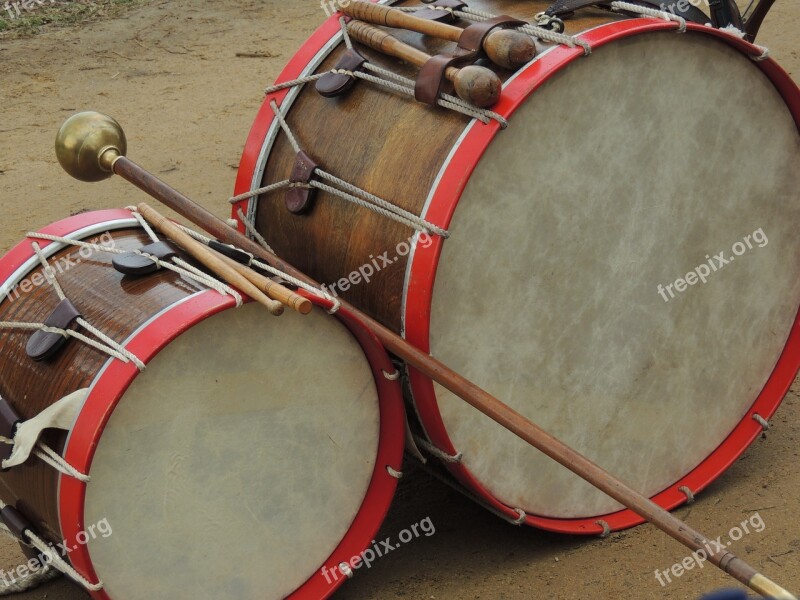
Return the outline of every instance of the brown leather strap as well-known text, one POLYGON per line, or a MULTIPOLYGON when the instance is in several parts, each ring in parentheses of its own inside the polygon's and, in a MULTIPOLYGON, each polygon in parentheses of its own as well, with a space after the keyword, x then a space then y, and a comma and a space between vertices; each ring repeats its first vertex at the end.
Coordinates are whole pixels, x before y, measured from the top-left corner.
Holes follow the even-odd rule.
POLYGON ((446 69, 450 67, 461 67, 473 63, 484 54, 483 49, 483 43, 488 35, 497 28, 503 28, 520 26, 526 23, 506 15, 502 15, 479 23, 475 23, 465 28, 459 40, 456 54, 443 54, 434 56, 421 67, 417 79, 415 89, 415 97, 418 101, 431 105, 436 105, 444 86, 446 69))
MULTIPOLYGON (((26 349, 28 356, 35 361, 43 361, 54 355, 68 339, 60 334, 38 330, 30 337, 26 349)), ((56 308, 53 312, 44 322, 46 326, 64 330, 68 328, 82 315, 69 300, 65 298, 56 308)))
MULTIPOLYGON (((329 73, 317 80, 315 87, 316 91, 321 95, 329 98, 339 96, 349 91, 356 82, 356 78, 345 73, 329 73)), ((360 71, 367 59, 353 49, 347 49, 332 70, 338 70, 352 72, 360 71)))
POLYGON ((297 153, 295 163, 290 178, 290 183, 301 185, 289 188, 285 197, 285 203, 288 210, 294 214, 302 214, 310 210, 312 200, 313 188, 303 186, 309 184, 313 177, 315 171, 319 165, 310 158, 306 153, 301 150, 297 153))
POLYGON ((420 68, 416 82, 415 89, 415 97, 417 101, 432 105, 436 105, 441 94, 446 80, 445 75, 446 70, 451 66, 456 66, 473 60, 474 55, 468 55, 456 56, 449 54, 440 54, 432 57, 420 68))
POLYGON ((501 15, 485 21, 472 24, 464 29, 458 42, 458 46, 461 52, 478 54, 483 52, 483 44, 487 36, 494 30, 498 28, 504 28, 517 27, 528 24, 525 22, 506 15, 501 15))

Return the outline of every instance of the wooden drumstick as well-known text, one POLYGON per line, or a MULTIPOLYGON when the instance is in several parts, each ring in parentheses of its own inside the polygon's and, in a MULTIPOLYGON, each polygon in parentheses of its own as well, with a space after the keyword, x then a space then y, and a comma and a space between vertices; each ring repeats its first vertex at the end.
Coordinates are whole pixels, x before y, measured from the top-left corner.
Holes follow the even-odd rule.
MULTIPOLYGON (((420 18, 408 13, 386 6, 358 0, 354 0, 348 4, 342 3, 338 10, 349 16, 370 23, 389 27, 405 29, 428 35, 452 42, 459 42, 464 29, 443 23, 420 18)), ((490 60, 503 68, 515 70, 531 61, 536 55, 536 45, 531 37, 519 31, 507 29, 494 29, 483 42, 483 48, 490 60)))
MULTIPOLYGON (((445 77, 454 84, 457 95, 462 99, 480 108, 486 108, 496 103, 500 96, 503 84, 497 74, 484 67, 471 65, 463 68, 447 67, 445 77)), ((388 33, 376 27, 360 21, 351 21, 348 25, 348 31, 352 38, 376 50, 401 59, 420 67, 430 60, 431 56, 424 52, 402 42, 388 33)))
POLYGON ((215 274, 236 287, 256 301, 263 305, 274 315, 281 315, 284 311, 284 305, 279 302, 268 297, 247 278, 224 262, 219 255, 190 236, 154 209, 145 203, 141 203, 137 207, 138 212, 144 217, 146 221, 185 250, 189 254, 209 269, 215 274))
POLYGON ((292 309, 301 314, 309 314, 313 308, 311 301, 263 275, 244 265, 237 262, 229 257, 219 253, 212 248, 208 249, 217 256, 230 267, 245 277, 254 285, 271 298, 292 309))

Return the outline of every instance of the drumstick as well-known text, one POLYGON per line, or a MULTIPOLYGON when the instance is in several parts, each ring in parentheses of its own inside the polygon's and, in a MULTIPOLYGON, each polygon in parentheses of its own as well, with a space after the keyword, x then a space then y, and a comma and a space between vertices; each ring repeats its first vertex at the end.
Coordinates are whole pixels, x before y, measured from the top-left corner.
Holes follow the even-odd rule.
MULTIPOLYGON (((707 537, 676 517, 522 415, 425 352, 415 347, 397 334, 340 298, 341 308, 354 315, 386 348, 423 374, 435 381, 500 425, 695 552, 702 552, 712 564, 765 597, 786 600, 797 600, 796 597, 736 556, 727 547, 719 548, 707 537)), ((123 155, 126 147, 124 132, 116 121, 102 114, 89 112, 75 115, 65 122, 56 138, 56 150, 60 164, 72 176, 84 181, 99 181, 115 174, 126 180, 223 242, 234 245, 258 257, 273 267, 317 288, 320 284, 271 253, 123 155)))
MULTIPOLYGON (((354 0, 349 3, 340 3, 339 11, 356 19, 378 25, 409 30, 428 35, 452 42, 459 42, 464 29, 447 24, 421 18, 384 5, 354 0)), ((536 45, 531 37, 519 31, 507 29, 494 29, 483 42, 483 48, 490 60, 495 64, 507 69, 515 70, 531 61, 536 56, 536 45)))
POLYGON ((180 246, 194 258, 229 283, 237 287, 253 299, 263 305, 274 315, 281 315, 284 310, 284 305, 268 297, 248 279, 229 266, 214 252, 190 236, 147 204, 143 202, 137 206, 137 210, 145 219, 149 223, 180 246))
MULTIPOLYGON (((502 85, 500 78, 492 71, 484 67, 470 65, 463 68, 448 67, 445 72, 445 77, 454 84, 457 95, 462 99, 480 108, 486 108, 496 103, 500 96, 502 85)), ((420 67, 430 60, 431 56, 424 52, 402 42, 385 31, 360 21, 351 21, 348 25, 348 31, 352 38, 376 50, 409 62, 420 67)))
POLYGON ((301 314, 309 314, 313 308, 311 301, 263 275, 246 266, 239 263, 225 255, 218 252, 211 248, 208 249, 230 267, 246 278, 268 296, 273 299, 301 314))

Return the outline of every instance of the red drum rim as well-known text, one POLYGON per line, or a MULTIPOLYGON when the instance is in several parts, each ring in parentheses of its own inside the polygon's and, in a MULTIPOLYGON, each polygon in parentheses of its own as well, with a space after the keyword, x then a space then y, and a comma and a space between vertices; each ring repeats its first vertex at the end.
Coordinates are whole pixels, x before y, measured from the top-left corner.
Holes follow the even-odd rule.
MULTIPOLYGON (((397 479, 389 474, 387 467, 401 471, 405 440, 403 399, 399 382, 387 379, 383 372, 392 373, 396 370, 384 348, 354 315, 341 309, 335 315, 357 339, 369 361, 378 390, 380 409, 380 435, 375 467, 368 490, 357 515, 346 535, 321 568, 288 598, 295 600, 314 600, 327 598, 345 582, 345 576, 329 583, 322 574, 322 567, 332 570, 342 562, 348 562, 370 545, 387 514, 397 486, 397 479)), ((91 463, 100 438, 111 414, 138 373, 135 365, 111 359, 93 382, 90 393, 71 431, 64 454, 66 460, 80 471, 90 474, 91 463)), ((209 290, 196 294, 168 308, 143 326, 130 338, 126 346, 147 364, 178 336, 202 321, 235 306, 234 299, 209 290)), ((88 546, 78 543, 79 537, 85 530, 84 511, 86 484, 69 477, 59 476, 59 517, 66 547, 77 547, 69 555, 69 559, 78 572, 90 581, 95 582, 99 579, 93 568, 88 546)), ((39 232, 59 236, 67 236, 80 230, 109 222, 132 219, 129 210, 104 210, 73 216, 50 225, 39 232)), ((29 242, 23 241, 0 259, 0 280, 7 280, 34 255, 29 242)), ((316 305, 325 310, 332 308, 330 303, 315 296, 303 294, 316 305)), ((97 600, 111 600, 104 590, 91 594, 97 600)), ((43 242, 39 243, 43 250, 54 242, 43 242)))
MULTIPOLYGON (((697 467, 682 479, 651 499, 669 511, 686 503, 689 499, 680 488, 686 487, 696 494, 703 490, 732 465, 762 432, 762 427, 753 417, 756 413, 767 420, 774 414, 790 387, 800 367, 800 311, 783 352, 766 384, 745 417, 723 443, 697 467)), ((454 152, 432 199, 426 217, 429 222, 447 229, 469 179, 488 146, 501 129, 496 120, 486 124, 473 120, 454 152)), ((416 291, 407 295, 405 311, 405 338, 421 350, 430 352, 429 323, 435 275, 444 240, 435 236, 428 248, 416 247, 410 268, 408 288, 416 291)), ((585 54, 582 47, 555 46, 505 84, 500 102, 491 109, 507 119, 542 85, 556 73, 585 54)), ((556 519, 527 514, 524 523, 538 528, 564 534, 595 535, 605 533, 604 522, 613 532, 642 524, 645 520, 630 510, 621 511, 586 519, 556 519)), ((456 453, 442 420, 431 379, 409 367, 411 387, 417 411, 427 434, 433 444, 449 455, 456 453)), ((252 180, 264 142, 275 117, 269 103, 274 99, 280 106, 290 91, 286 89, 267 96, 252 127, 245 146, 235 187, 236 196, 250 191, 252 180)), ((578 38, 597 48, 621 39, 646 33, 677 31, 678 22, 643 18, 637 18, 602 25, 581 34, 578 38)), ((277 80, 277 84, 299 78, 306 67, 341 30, 335 14, 318 29, 291 60, 277 80)), ((772 59, 767 57, 755 62, 782 96, 800 129, 800 90, 787 73, 772 59)), ((496 499, 463 465, 447 463, 447 467, 459 481, 478 494, 487 505, 517 523, 520 513, 496 499)), ((687 31, 714 36, 751 58, 763 57, 765 49, 723 31, 687 22, 687 31)), ((246 210, 247 200, 233 206, 232 215, 243 234, 244 228, 238 217, 238 209, 246 210)))

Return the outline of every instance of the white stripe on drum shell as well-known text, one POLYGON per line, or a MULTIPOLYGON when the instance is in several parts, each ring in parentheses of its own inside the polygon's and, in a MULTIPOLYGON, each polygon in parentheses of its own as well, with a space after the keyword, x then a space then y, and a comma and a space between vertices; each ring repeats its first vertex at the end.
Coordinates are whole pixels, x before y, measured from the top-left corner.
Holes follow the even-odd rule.
MULTIPOLYGON (((85 227, 62 237, 72 240, 84 239, 99 233, 133 227, 142 227, 134 218, 109 221, 85 227)), ((32 271, 41 264, 35 254, 19 267, 0 288, 0 298, 4 298, 32 271)), ((43 254, 47 259, 68 246, 59 242, 51 242, 25 237, 32 242, 49 243, 47 247, 41 250, 43 254)))

